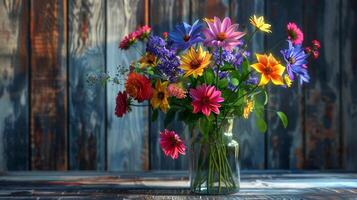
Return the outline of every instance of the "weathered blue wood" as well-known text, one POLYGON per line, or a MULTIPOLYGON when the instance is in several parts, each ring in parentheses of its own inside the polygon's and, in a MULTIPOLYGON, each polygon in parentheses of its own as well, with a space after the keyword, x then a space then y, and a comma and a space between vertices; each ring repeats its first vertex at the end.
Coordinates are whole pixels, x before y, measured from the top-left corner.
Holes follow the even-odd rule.
MULTIPOLYGON (((267 115, 268 130, 267 155, 267 167, 274 169, 290 169, 302 168, 304 160, 303 153, 303 111, 303 101, 302 88, 296 80, 290 88, 286 88, 278 86, 272 85, 269 88, 269 99, 267 115), (288 127, 284 128, 275 111, 269 111, 274 110, 283 111, 287 116, 289 120, 288 127)), ((266 50, 273 48, 277 43, 281 44, 271 52, 280 60, 285 67, 286 64, 280 52, 282 48, 288 48, 288 43, 284 41, 287 40, 287 36, 286 25, 290 22, 294 22, 301 28, 303 28, 302 19, 303 15, 302 6, 303 1, 298 1, 294 2, 281 0, 274 0, 270 1, 267 1, 267 7, 266 20, 270 23, 272 23, 272 33, 266 36, 267 45, 266 50)), ((315 68, 319 66, 310 64, 311 68, 315 68)), ((302 31, 309 32, 308 27, 302 31)), ((312 76, 312 79, 318 79, 318 77, 312 76)))
POLYGON ((28 135, 29 131, 28 112, 28 70, 29 64, 28 43, 29 31, 28 33, 29 14, 28 9, 30 4, 25 0, 8 0, 0 2, 0 88, 0 171, 9 170, 24 170, 28 169, 29 163, 29 142, 28 135))
POLYGON ((99 0, 81 1, 83 0, 70 0, 68 13, 69 21, 69 53, 68 57, 69 61, 69 127, 70 147, 69 151, 70 169, 77 170, 103 170, 105 166, 105 88, 101 85, 92 85, 87 82, 88 73, 101 73, 105 72, 105 1, 99 0))
POLYGON ((328 169, 341 167, 340 140, 341 108, 340 89, 341 91, 340 76, 340 55, 346 53, 340 51, 340 24, 341 20, 340 5, 341 0, 328 0, 330 1, 318 0, 314 1, 304 0, 304 25, 306 41, 308 44, 313 39, 319 39, 322 46, 319 59, 313 62, 309 70, 310 74, 312 78, 310 83, 306 85, 305 96, 305 130, 306 134, 305 138, 306 146, 304 150, 306 155, 304 168, 309 168, 328 169))
MULTIPOLYGON (((148 132, 149 128, 148 107, 133 107, 131 112, 122 118, 117 118, 114 113, 115 111, 115 101, 118 91, 124 90, 125 76, 120 76, 120 81, 121 85, 111 84, 107 84, 107 117, 108 121, 107 125, 108 161, 108 170, 123 171, 140 171, 148 169, 148 132)), ((107 21, 107 58, 107 72, 112 76, 118 73, 117 67, 122 67, 128 69, 132 60, 139 58, 140 54, 133 48, 128 51, 121 50, 118 48, 120 40, 127 34, 133 31, 139 26, 145 24, 145 2, 141 0, 120 1, 114 0, 107 0, 107 11, 106 15, 107 21)), ((137 45, 136 47, 139 51, 143 50, 144 45, 137 45)))
MULTIPOLYGON (((263 169, 265 166, 265 138, 264 134, 260 133, 257 128, 255 120, 255 116, 253 112, 248 119, 236 119, 234 129, 234 133, 237 134, 238 141, 240 145, 240 164, 243 169, 263 169)), ((264 10, 265 0, 243 0, 241 1, 232 1, 230 8, 231 12, 230 15, 234 22, 238 23, 241 31, 248 31, 248 33, 252 33, 254 30, 249 21, 249 18, 253 15, 264 15, 264 10)), ((256 34, 248 45, 248 51, 253 52, 263 52, 264 48, 264 35, 260 33, 256 34)), ((255 55, 252 55, 253 60, 255 55)))
MULTIPOLYGON (((152 0, 150 10, 150 25, 152 26, 154 33, 160 35, 164 32, 172 31, 176 24, 184 21, 189 22, 189 11, 190 5, 188 0, 152 0)), ((164 114, 160 112, 157 120, 151 123, 149 140, 150 142, 150 169, 157 170, 169 170, 188 169, 188 161, 187 156, 180 156, 176 161, 170 158, 165 156, 162 151, 159 144, 159 132, 165 129, 164 124, 164 114)), ((174 120, 174 122, 167 128, 171 130, 175 130, 181 137, 187 139, 188 133, 187 127, 181 122, 174 120)))
POLYGON ((341 0, 342 6, 340 22, 342 23, 340 32, 341 36, 341 65, 341 94, 342 116, 340 116, 342 128, 341 132, 343 137, 342 140, 343 144, 341 149, 343 156, 343 168, 351 170, 357 170, 357 158, 355 155, 357 151, 357 125, 356 127, 357 121, 357 67, 356 63, 357 41, 355 37, 357 34, 357 1, 341 0))

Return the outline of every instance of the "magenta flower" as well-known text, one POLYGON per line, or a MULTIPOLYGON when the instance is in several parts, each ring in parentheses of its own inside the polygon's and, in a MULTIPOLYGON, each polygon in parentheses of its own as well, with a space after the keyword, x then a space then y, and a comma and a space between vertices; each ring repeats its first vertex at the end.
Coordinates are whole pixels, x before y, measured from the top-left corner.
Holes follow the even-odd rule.
POLYGON ((214 17, 213 21, 208 20, 206 21, 208 26, 208 28, 204 30, 203 31, 204 34, 206 38, 204 42, 206 46, 221 47, 222 47, 227 50, 230 51, 236 46, 242 44, 241 38, 245 35, 245 34, 246 33, 237 31, 239 25, 237 24, 231 24, 231 21, 229 17, 224 18, 223 23, 219 18, 215 17, 214 17))
POLYGON ((212 110, 215 114, 219 114, 220 113, 219 109, 221 106, 219 103, 223 102, 224 100, 221 96, 221 92, 218 90, 213 86, 208 86, 204 84, 199 86, 195 89, 190 89, 190 95, 193 100, 192 104, 193 108, 193 113, 197 113, 201 111, 204 115, 209 116, 212 110))
POLYGON ((166 129, 162 132, 160 132, 160 145, 163 151, 166 156, 171 156, 172 159, 177 159, 179 155, 179 154, 184 155, 185 155, 185 152, 186 148, 184 144, 180 138, 175 132, 176 131, 170 131, 166 129))
POLYGON ((301 30, 295 23, 291 22, 287 24, 287 26, 288 40, 289 40, 295 45, 301 45, 304 39, 304 36, 302 31, 301 30))

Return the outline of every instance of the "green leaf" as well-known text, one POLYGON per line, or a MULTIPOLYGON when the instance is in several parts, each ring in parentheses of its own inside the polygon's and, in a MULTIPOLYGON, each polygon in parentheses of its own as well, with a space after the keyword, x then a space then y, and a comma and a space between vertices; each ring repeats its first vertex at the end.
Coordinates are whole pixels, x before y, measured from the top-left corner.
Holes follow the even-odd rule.
POLYGON ((288 119, 285 113, 284 113, 280 111, 278 111, 277 114, 278 115, 280 119, 283 124, 284 128, 287 128, 288 124, 288 119))
POLYGON ((228 85, 228 79, 222 79, 218 81, 218 88, 226 88, 228 85))
POLYGON ((208 68, 205 72, 204 76, 205 78, 206 83, 208 84, 212 84, 214 80, 215 75, 214 74, 213 70, 210 68, 208 68))
POLYGON ((155 109, 152 111, 151 120, 152 122, 156 121, 158 117, 158 111, 159 110, 155 109))
POLYGON ((166 113, 164 121, 164 126, 167 127, 173 120, 175 116, 176 112, 176 110, 172 109, 171 109, 166 113))
POLYGON ((233 86, 237 86, 239 84, 239 80, 235 78, 231 78, 231 83, 233 86))
POLYGON ((258 118, 256 121, 256 122, 258 129, 261 133, 265 133, 267 130, 267 125, 264 119, 262 118, 258 118))

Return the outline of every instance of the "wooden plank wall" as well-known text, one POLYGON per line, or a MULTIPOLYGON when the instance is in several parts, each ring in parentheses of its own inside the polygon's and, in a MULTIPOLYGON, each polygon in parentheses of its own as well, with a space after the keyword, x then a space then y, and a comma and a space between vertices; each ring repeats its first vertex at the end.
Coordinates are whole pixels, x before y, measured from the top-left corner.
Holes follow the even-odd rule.
MULTIPOLYGON (((263 52, 286 37, 285 26, 287 22, 295 21, 304 29, 306 45, 314 38, 321 40, 322 48, 319 59, 310 64, 311 83, 301 86, 295 84, 292 89, 269 88, 270 96, 269 109, 285 111, 289 118, 289 127, 284 129, 273 112, 267 110, 268 130, 266 134, 258 133, 253 116, 246 120, 236 120, 234 129, 241 146, 241 165, 243 169, 340 169, 357 170, 356 147, 357 140, 355 123, 357 123, 357 70, 356 63, 357 41, 355 37, 357 30, 357 3, 350 0, 298 0, 293 2, 281 0, 56 0, 1 0, 0 6, 0 171, 13 170, 100 170, 123 171, 168 170, 188 169, 188 157, 182 157, 175 161, 164 157, 159 146, 159 131, 163 129, 163 113, 159 117, 159 122, 150 122, 150 109, 146 106, 134 108, 132 112, 120 120, 114 116, 115 100, 118 91, 123 90, 123 85, 91 86, 85 81, 89 72, 99 72, 114 75, 120 67, 127 68, 131 61, 141 56, 137 53, 118 50, 118 43, 122 37, 140 25, 149 24, 157 35, 172 30, 179 21, 193 22, 197 19, 229 16, 240 25, 241 30, 251 30, 248 19, 252 14, 263 15, 273 26, 273 34, 265 35, 257 33, 250 46, 253 51, 263 52)), ((169 126, 187 138, 188 130, 181 122, 175 122, 169 126)), ((138 50, 145 49, 144 45, 137 45, 138 50)), ((280 54, 275 48, 274 53, 280 54)))

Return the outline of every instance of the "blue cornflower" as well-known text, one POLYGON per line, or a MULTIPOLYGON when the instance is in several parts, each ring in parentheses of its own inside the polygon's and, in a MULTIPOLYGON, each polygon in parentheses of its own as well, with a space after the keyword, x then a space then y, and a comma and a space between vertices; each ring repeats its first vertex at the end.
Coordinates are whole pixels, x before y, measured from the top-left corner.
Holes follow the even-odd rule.
POLYGON ((291 80, 294 80, 296 74, 298 76, 300 80, 300 85, 304 82, 309 82, 310 77, 307 71, 307 60, 308 54, 306 54, 301 46, 302 45, 295 45, 295 46, 289 41, 288 40, 289 46, 289 48, 281 51, 286 62, 287 63, 286 68, 288 74, 291 80))
POLYGON ((177 49, 184 50, 196 43, 202 42, 204 40, 202 36, 203 36, 201 32, 202 24, 197 19, 192 26, 184 22, 177 25, 176 24, 175 30, 169 33, 169 41, 172 42, 172 47, 177 49))
POLYGON ((165 40, 158 36, 150 36, 147 43, 146 50, 146 51, 151 53, 155 55, 156 56, 160 56, 165 48, 165 40))

